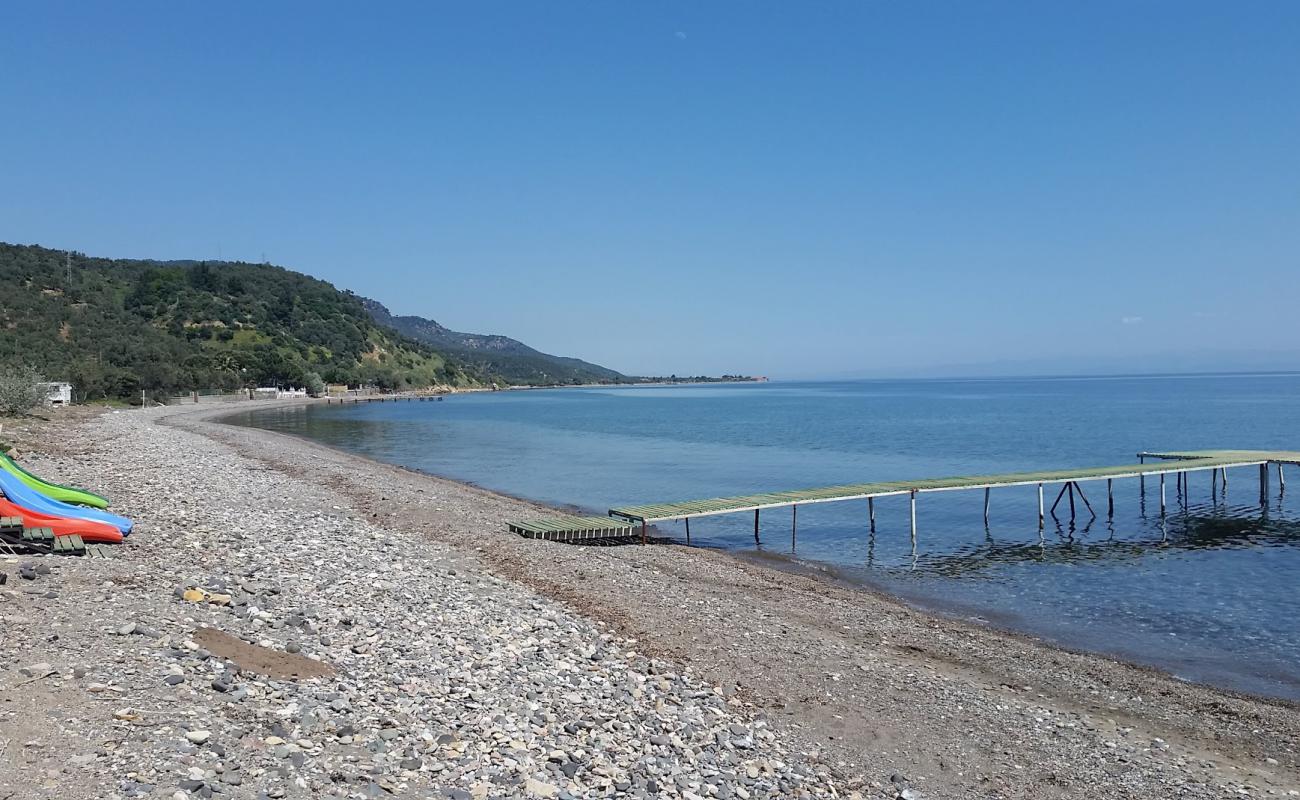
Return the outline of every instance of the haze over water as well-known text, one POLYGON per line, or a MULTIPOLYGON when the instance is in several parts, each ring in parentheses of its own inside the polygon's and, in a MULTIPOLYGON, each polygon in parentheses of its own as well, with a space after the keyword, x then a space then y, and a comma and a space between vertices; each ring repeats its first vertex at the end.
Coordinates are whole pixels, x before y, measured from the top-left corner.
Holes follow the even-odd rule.
MULTIPOLYGON (((245 413, 242 422, 301 435, 363 455, 544 502, 602 513, 611 506, 883 480, 1131 463, 1139 449, 1300 449, 1300 375, 825 382, 569 389, 451 396, 444 402, 295 407, 245 413)), ((1106 520, 1104 482, 1082 484, 1100 517, 1089 523, 1085 509, 1073 529, 1064 502, 1040 539, 1033 487, 993 490, 991 525, 982 525, 982 491, 920 495, 918 549, 912 554, 906 497, 878 499, 876 534, 868 533, 866 501, 802 506, 793 542, 789 509, 764 511, 760 544, 755 545, 750 514, 695 519, 691 543, 734 550, 754 550, 829 565, 843 578, 887 589, 912 602, 1166 669, 1178 676, 1257 693, 1300 700, 1300 516, 1295 498, 1279 492, 1275 473, 1267 506, 1260 505, 1258 469, 1230 470, 1227 494, 1212 498, 1209 472, 1193 473, 1185 506, 1168 478, 1168 516, 1161 520, 1157 482, 1148 478, 1145 505, 1136 479, 1116 480, 1114 521, 1106 520)), ((659 525, 661 535, 683 538, 683 525, 679 522, 659 525)))

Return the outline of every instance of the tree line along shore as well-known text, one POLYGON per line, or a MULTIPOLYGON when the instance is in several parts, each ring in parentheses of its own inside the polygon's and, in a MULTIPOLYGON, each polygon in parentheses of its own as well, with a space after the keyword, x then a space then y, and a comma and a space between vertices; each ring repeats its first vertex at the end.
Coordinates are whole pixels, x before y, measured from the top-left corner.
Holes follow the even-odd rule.
MULTIPOLYGON (((154 401, 193 391, 228 392, 255 387, 369 386, 385 392, 444 387, 670 382, 688 379, 631 376, 578 359, 545 354, 508 337, 453 332, 424 317, 394 316, 380 304, 301 273, 264 263, 109 259, 37 246, 0 243, 0 281, 9 289, 0 296, 0 367, 22 366, 50 380, 71 383, 76 401, 116 399, 134 402, 143 394, 154 401)), ((697 376, 694 381, 750 378, 697 376)))

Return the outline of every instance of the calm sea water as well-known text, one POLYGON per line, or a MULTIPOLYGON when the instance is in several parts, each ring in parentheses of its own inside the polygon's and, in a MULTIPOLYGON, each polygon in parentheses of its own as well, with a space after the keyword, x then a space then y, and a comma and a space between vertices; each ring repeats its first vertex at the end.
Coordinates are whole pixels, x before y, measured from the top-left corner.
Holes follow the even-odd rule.
MULTIPOLYGON (((1059 379, 874 381, 577 389, 461 395, 442 402, 323 406, 252 412, 243 422, 304 436, 357 453, 533 499, 602 513, 611 506, 879 480, 1130 463, 1138 450, 1231 448, 1300 449, 1300 375, 1059 379)), ((1268 502, 1261 505, 1258 469, 1230 470, 1227 493, 1212 497, 1209 473, 1193 473, 1185 505, 1168 481, 1169 515, 1161 519, 1155 481, 1150 479, 1144 504, 1136 480, 1116 481, 1114 520, 1106 520, 1104 482, 1083 485, 1102 517, 1038 529, 1036 492, 1030 487, 994 490, 990 526, 982 524, 982 491, 920 496, 918 552, 911 551, 906 497, 877 499, 877 532, 869 534, 865 501, 805 506, 798 513, 798 537, 792 540, 790 510, 764 511, 760 544, 754 544, 751 514, 695 519, 690 528, 694 545, 765 552, 833 566, 845 578, 885 589, 918 604, 1041 636, 1071 647, 1098 651, 1161 667, 1183 678, 1300 700, 1300 503, 1279 490, 1275 473, 1268 502)), ((683 537, 681 522, 658 526, 663 536, 683 537)))

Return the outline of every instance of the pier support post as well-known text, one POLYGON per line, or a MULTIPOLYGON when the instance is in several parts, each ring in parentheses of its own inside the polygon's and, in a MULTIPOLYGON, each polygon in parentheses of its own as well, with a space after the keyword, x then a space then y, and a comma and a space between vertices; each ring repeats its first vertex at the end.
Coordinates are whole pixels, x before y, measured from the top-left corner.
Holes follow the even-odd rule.
POLYGON ((1094 520, 1097 516, 1086 496, 1081 486, 1075 481, 1075 488, 1088 511, 1094 520))
POLYGON ((986 529, 989 527, 990 505, 990 496, 991 488, 986 487, 984 491, 984 522, 986 529))
POLYGON ((1279 492, 1284 493, 1286 485, 1283 468, 1283 464, 1279 462, 1277 465, 1277 469, 1279 484, 1279 492))
POLYGON ((870 530, 874 533, 876 520, 874 504, 874 497, 868 497, 869 511, 870 530))
POLYGON ((1038 520, 1040 532, 1042 530, 1045 524, 1044 501, 1044 494, 1043 483, 1037 484, 1038 502, 1038 520))
POLYGON ((1226 466, 1220 470, 1221 474, 1222 482, 1222 488, 1226 500, 1227 475, 1226 470, 1226 466))
POLYGON ((1070 483, 1068 481, 1063 484, 1060 491, 1051 508, 1051 513, 1054 518, 1056 517, 1056 510, 1059 504, 1064 497, 1069 487, 1070 483))
POLYGON ((1113 519, 1114 513, 1113 486, 1113 479, 1107 479, 1108 509, 1108 519, 1113 519))
POLYGON ((1267 504, 1269 489, 1269 472, 1267 463, 1260 465, 1259 469, 1260 475, 1260 496, 1261 504, 1267 504))
POLYGON ((685 525, 686 541, 689 546, 691 540, 690 527, 690 522, 689 517, 686 517, 684 521, 685 521, 685 525))
POLYGON ((916 490, 911 490, 910 495, 910 521, 911 539, 914 551, 915 549, 917 533, 916 510, 916 490))
POLYGON ((1160 508, 1161 516, 1165 516, 1166 510, 1165 475, 1165 474, 1163 471, 1160 475, 1160 508))
POLYGON ((1075 519, 1076 515, 1074 482, 1067 482, 1066 487, 1068 489, 1071 518, 1072 522, 1075 519))
POLYGON ((1212 494, 1211 492, 1212 505, 1217 505, 1218 471, 1212 469, 1210 474, 1211 476, 1211 484, 1212 494))
POLYGON ((797 524, 797 505, 792 505, 792 529, 791 533, 792 549, 793 550, 796 542, 797 524))
POLYGON ((754 514, 754 526, 753 528, 755 541, 757 545, 759 542, 759 509, 755 509, 754 514))
MULTIPOLYGON (((1145 495, 1145 475, 1140 473, 1139 477, 1140 479, 1140 494, 1143 498, 1145 495)), ((1139 456, 1139 463, 1144 465, 1145 461, 1145 457, 1140 455, 1139 456)))

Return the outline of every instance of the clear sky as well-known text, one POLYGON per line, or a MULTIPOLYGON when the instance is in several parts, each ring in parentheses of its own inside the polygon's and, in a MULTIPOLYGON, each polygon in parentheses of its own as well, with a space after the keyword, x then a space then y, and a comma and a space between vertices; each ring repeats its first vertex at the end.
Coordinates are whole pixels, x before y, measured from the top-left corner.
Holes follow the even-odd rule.
POLYGON ((1135 368, 1300 365, 1300 2, 842 2, 88 3, 0 1, 0 239, 118 257, 268 259, 461 330, 508 334, 547 351, 587 358, 632 373, 748 372, 797 377, 900 371, 950 371, 995 361, 1063 372, 1099 364, 1135 368))

